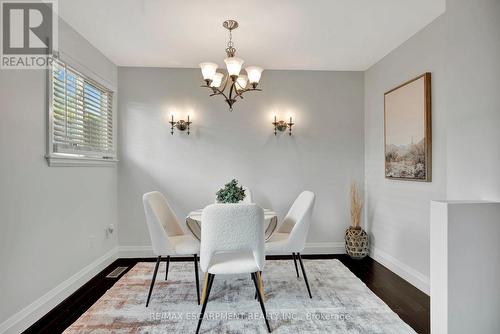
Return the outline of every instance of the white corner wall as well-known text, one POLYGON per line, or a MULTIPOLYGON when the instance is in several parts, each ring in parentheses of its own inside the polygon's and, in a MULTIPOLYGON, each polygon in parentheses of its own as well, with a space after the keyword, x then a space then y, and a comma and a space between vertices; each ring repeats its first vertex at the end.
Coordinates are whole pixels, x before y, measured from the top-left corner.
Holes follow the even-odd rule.
POLYGON ((444 334, 448 333, 459 334, 473 333, 496 334, 500 328, 500 291, 497 287, 500 276, 500 264, 497 260, 500 256, 500 244, 498 240, 500 233, 500 203, 479 201, 432 201, 431 223, 431 333, 436 334, 444 334))
MULTIPOLYGON (((1 103, 0 142, 0 154, 2 161, 0 176, 0 301, 0 332, 19 333, 93 276, 109 262, 117 245, 117 239, 114 235, 107 239, 105 235, 105 227, 112 223, 117 225, 116 167, 49 167, 44 157, 46 153, 46 117, 47 73, 42 70, 0 70, 0 99, 1 103)), ((71 61, 73 65, 81 64, 79 70, 93 77, 99 72, 100 80, 116 86, 116 66, 60 19, 59 32, 61 56, 71 61)))

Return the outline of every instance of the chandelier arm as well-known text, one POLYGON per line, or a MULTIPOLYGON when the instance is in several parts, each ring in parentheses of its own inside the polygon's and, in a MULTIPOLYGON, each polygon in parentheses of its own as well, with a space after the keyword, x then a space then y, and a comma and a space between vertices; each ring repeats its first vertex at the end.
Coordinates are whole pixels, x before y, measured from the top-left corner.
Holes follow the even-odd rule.
POLYGON ((245 89, 243 89, 238 92, 237 90, 237 96, 236 94, 235 98, 240 97, 242 100, 243 98, 243 92, 244 94, 247 90, 245 89))
POLYGON ((224 87, 223 85, 222 91, 226 91, 224 90, 226 89, 229 78, 229 75, 226 75, 224 81, 224 87))
POLYGON ((213 89, 217 91, 213 93, 214 94, 208 95, 211 97, 217 95, 223 95, 226 100, 227 98, 227 97, 225 93, 217 88, 215 88, 213 89))
POLYGON ((231 101, 233 93, 233 88, 236 93, 236 90, 235 85, 236 81, 233 81, 233 82, 230 87, 229 92, 229 98, 231 101))
POLYGON ((211 97, 212 96, 219 95, 221 94, 225 96, 224 93, 217 88, 205 85, 203 85, 200 87, 208 88, 212 90, 212 94, 208 95, 211 97))
POLYGON ((254 88, 250 89, 246 89, 240 90, 240 91, 235 97, 235 98, 238 97, 243 98, 243 94, 247 92, 258 91, 262 91, 262 89, 257 88, 254 88))

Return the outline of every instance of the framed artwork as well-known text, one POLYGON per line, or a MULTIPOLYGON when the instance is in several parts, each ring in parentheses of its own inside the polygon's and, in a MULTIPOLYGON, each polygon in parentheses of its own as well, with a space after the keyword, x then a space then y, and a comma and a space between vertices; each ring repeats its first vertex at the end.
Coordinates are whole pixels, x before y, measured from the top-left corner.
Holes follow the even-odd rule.
POLYGON ((384 93, 384 129, 385 151, 385 178, 390 179, 431 182, 431 150, 432 146, 431 139, 431 73, 426 73, 384 93))

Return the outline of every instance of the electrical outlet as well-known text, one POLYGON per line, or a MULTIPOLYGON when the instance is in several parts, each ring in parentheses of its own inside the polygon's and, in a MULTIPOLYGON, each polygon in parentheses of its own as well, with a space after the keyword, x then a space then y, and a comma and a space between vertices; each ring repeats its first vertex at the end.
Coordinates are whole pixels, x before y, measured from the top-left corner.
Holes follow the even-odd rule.
POLYGON ((106 239, 109 239, 112 233, 113 235, 115 228, 114 224, 109 224, 107 228, 105 229, 106 239))

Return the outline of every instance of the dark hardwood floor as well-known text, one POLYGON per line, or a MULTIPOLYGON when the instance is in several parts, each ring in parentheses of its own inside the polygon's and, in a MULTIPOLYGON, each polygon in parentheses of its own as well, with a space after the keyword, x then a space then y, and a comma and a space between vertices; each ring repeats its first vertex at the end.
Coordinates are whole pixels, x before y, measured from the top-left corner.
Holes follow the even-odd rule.
MULTIPOLYGON (((366 258, 362 260, 354 260, 346 255, 303 255, 303 259, 328 259, 337 258, 361 280, 395 312, 418 333, 430 333, 430 298, 425 294, 371 258, 366 258)), ((118 266, 127 266, 131 268, 138 262, 155 261, 155 258, 136 258, 134 259, 118 259, 88 282, 24 332, 25 333, 48 333, 52 334, 62 332, 75 321, 111 287, 119 278, 113 279, 105 277, 118 266)), ((268 260, 279 259, 291 259, 291 256, 269 256, 268 260)), ((192 261, 192 258, 171 258, 171 261, 192 261)))

